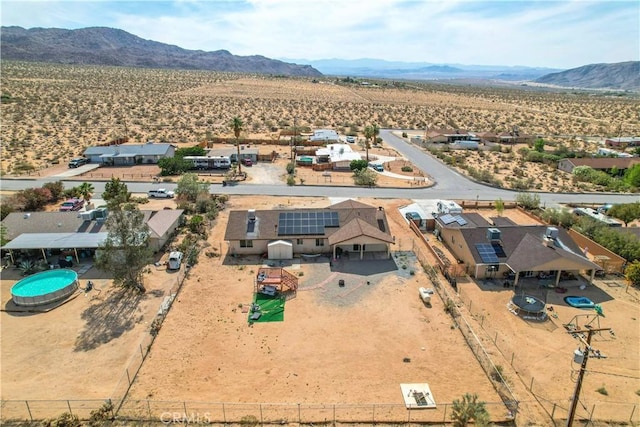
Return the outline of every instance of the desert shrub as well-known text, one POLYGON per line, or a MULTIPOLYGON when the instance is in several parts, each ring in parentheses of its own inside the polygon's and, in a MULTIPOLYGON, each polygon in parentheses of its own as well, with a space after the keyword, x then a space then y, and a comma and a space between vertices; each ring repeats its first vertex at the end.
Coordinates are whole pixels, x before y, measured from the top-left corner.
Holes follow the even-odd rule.
POLYGON ((56 418, 43 421, 42 424, 43 427, 81 427, 81 422, 77 416, 70 413, 65 412, 56 418))
POLYGON ((353 171, 363 170, 367 168, 368 164, 366 160, 352 160, 350 164, 350 169, 353 171))
POLYGON ((413 168, 410 166, 404 166, 400 169, 404 172, 413 172, 413 168))
POLYGON ((288 175, 287 178, 287 182, 286 180, 287 185, 292 186, 296 185, 295 184, 295 177, 291 175, 288 175))
POLYGON ((287 174, 292 175, 295 171, 295 164, 292 162, 288 163, 287 162, 286 169, 287 174))
POLYGON ((42 185, 42 188, 44 188, 50 191, 51 195, 51 199, 49 200, 52 202, 56 202, 62 197, 64 189, 64 185, 61 181, 57 181, 55 182, 49 182, 42 185))
POLYGON ((29 189, 22 190, 17 193, 16 196, 23 210, 28 211, 38 211, 43 209, 45 205, 51 201, 52 197, 51 191, 45 188, 27 188, 29 189))
POLYGON ((377 182, 378 176, 374 171, 368 168, 364 168, 366 169, 355 170, 353 176, 355 184, 358 185, 371 187, 375 186, 377 182))
POLYGON ((527 210, 534 210, 540 208, 540 197, 538 194, 522 193, 517 193, 516 200, 517 204, 527 210))

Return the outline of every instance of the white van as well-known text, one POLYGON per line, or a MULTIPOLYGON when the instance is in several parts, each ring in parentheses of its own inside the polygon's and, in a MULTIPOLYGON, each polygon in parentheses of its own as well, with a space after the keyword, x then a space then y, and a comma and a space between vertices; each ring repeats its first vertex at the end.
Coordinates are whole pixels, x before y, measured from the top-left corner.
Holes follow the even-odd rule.
POLYGON ((170 270, 179 270, 181 266, 181 264, 183 257, 183 253, 178 251, 172 251, 169 255, 169 257, 167 269, 170 270))

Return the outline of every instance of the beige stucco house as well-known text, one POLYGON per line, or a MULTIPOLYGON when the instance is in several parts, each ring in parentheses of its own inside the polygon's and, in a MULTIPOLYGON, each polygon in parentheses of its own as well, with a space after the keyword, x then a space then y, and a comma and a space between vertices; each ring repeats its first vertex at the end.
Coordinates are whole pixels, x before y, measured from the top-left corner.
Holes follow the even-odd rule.
POLYGON ((313 209, 258 210, 239 210, 230 212, 224 239, 228 242, 230 254, 240 255, 264 254, 270 259, 291 259, 295 256, 326 254, 334 258, 345 257, 352 259, 367 259, 390 256, 390 246, 395 240, 390 233, 384 209, 374 207, 352 200, 347 200, 325 208, 313 209))

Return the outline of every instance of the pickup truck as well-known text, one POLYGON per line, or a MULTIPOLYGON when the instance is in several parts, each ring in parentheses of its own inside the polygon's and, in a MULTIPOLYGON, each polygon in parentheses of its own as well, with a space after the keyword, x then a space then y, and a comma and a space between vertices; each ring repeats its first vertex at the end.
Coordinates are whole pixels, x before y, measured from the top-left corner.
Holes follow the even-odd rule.
POLYGON ((76 198, 72 198, 67 200, 60 206, 59 211, 64 212, 73 211, 77 211, 81 210, 84 205, 84 200, 76 198))
POLYGON ((76 168, 86 164, 89 163, 89 160, 90 159, 82 157, 84 158, 75 158, 70 161, 68 165, 69 168, 76 168))
POLYGON ((171 191, 164 189, 157 189, 153 190, 149 190, 148 193, 148 197, 153 198, 173 198, 176 194, 172 191, 171 191))

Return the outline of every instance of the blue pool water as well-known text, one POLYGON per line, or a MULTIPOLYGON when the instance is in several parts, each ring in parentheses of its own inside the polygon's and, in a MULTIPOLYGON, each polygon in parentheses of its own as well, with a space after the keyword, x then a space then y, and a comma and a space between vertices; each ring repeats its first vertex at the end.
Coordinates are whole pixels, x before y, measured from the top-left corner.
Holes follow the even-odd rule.
POLYGON ((21 305, 31 306, 45 304, 65 298, 74 292, 78 286, 78 276, 75 271, 68 269, 61 269, 57 270, 50 270, 32 275, 21 280, 14 285, 11 290, 14 303, 21 305))

